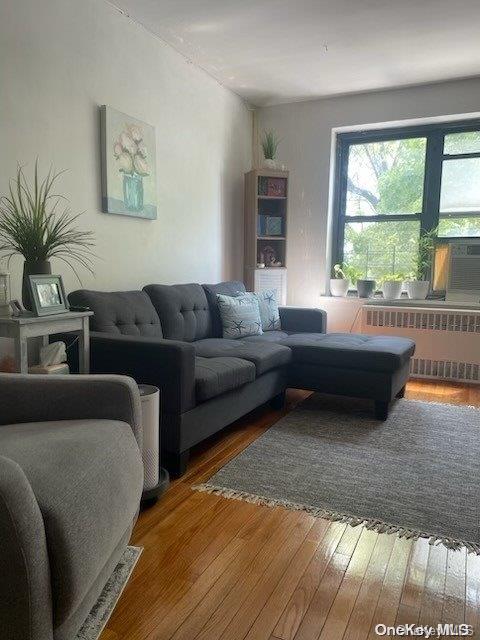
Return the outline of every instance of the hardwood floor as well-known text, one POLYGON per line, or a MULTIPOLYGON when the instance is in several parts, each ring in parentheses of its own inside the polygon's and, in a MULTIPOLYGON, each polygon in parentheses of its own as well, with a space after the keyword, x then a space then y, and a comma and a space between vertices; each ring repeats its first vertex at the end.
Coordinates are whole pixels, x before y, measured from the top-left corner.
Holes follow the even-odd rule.
MULTIPOLYGON (((407 623, 436 624, 442 621, 454 623, 467 622, 477 628, 480 639, 480 556, 430 545, 424 540, 413 541, 311 517, 305 513, 265 507, 191 491, 191 485, 206 480, 279 418, 282 412, 261 408, 197 449, 187 474, 174 483, 161 501, 141 514, 135 529, 132 543, 144 547, 144 552, 100 640, 363 640, 378 638, 374 630, 376 622, 390 625, 407 623)), ((406 397, 427 400, 480 406, 480 387, 413 381, 408 384, 406 397)), ((307 392, 291 391, 288 395, 289 408, 307 396, 307 392)))

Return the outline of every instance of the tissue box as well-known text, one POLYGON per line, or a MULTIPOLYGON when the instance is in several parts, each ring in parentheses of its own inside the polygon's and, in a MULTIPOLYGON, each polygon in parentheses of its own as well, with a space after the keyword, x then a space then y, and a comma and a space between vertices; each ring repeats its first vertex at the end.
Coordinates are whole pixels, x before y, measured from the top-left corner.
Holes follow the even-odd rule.
POLYGON ((69 374, 69 367, 67 363, 59 363, 61 364, 47 365, 36 365, 29 367, 29 374, 37 374, 58 375, 69 374))

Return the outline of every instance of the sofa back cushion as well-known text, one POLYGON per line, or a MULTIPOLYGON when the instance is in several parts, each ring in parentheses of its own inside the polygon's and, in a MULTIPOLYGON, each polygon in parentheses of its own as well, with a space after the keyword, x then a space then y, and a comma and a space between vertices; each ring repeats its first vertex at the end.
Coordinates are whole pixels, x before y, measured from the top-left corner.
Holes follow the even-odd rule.
POLYGON ((235 296, 246 291, 244 283, 240 281, 227 281, 216 284, 206 284, 202 285, 209 305, 212 325, 212 336, 217 338, 222 337, 222 322, 218 305, 217 295, 235 296))
POLYGON ((68 298, 71 305, 87 306, 95 313, 90 319, 90 330, 104 332, 109 334, 138 335, 142 336, 163 337, 162 327, 158 315, 147 294, 142 291, 106 292, 83 290, 78 290, 69 294, 68 298))
POLYGON ((210 310, 204 290, 199 284, 163 285, 154 284, 145 286, 144 291, 148 294, 160 319, 165 338, 190 342, 212 336, 212 322, 210 310))

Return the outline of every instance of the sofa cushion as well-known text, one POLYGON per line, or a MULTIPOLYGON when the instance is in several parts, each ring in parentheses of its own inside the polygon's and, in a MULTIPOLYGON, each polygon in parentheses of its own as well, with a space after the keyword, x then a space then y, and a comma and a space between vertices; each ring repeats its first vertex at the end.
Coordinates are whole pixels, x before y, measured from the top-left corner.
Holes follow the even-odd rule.
POLYGON ((50 564, 55 627, 62 625, 78 607, 136 516, 143 483, 143 468, 137 444, 130 426, 123 422, 98 419, 89 419, 4 425, 0 427, 0 449, 3 455, 18 463, 30 483, 44 520, 50 564))
POLYGON ((261 322, 263 332, 280 330, 281 326, 278 303, 276 298, 277 294, 276 289, 270 289, 258 293, 252 292, 248 292, 242 295, 249 297, 252 297, 258 300, 261 322))
POLYGON ((205 292, 207 299, 209 305, 212 323, 212 337, 222 337, 222 324, 220 314, 218 307, 217 295, 237 296, 240 293, 245 293, 246 289, 244 283, 240 281, 227 281, 216 284, 203 284, 202 286, 205 292))
POLYGON ((231 340, 219 338, 212 338, 198 341, 193 343, 197 356, 209 358, 216 357, 232 357, 244 359, 252 362, 255 366, 257 376, 262 374, 270 370, 287 364, 291 359, 291 350, 287 347, 267 341, 248 342, 247 339, 243 340, 231 340))
POLYGON ((340 333, 322 334, 314 334, 302 333, 289 336, 280 343, 291 348, 293 361, 297 363, 305 363, 344 368, 374 371, 393 372, 405 365, 413 354, 415 349, 415 343, 410 339, 399 337, 340 333))
POLYGON ((158 337, 163 337, 160 320, 147 294, 141 291, 107 292, 84 290, 78 290, 68 294, 70 304, 89 307, 94 313, 90 318, 90 330, 95 331, 112 334, 134 335, 158 337))
POLYGON ((154 284, 144 287, 144 291, 148 294, 156 310, 161 322, 164 337, 168 339, 182 340, 188 342, 212 336, 212 326, 210 310, 205 293, 200 284, 160 285, 154 284))
POLYGON ((278 343, 284 340, 289 337, 289 334, 283 331, 267 331, 260 335, 246 337, 242 339, 247 343, 254 342, 267 342, 278 343))
POLYGON ((195 383, 196 397, 198 402, 202 402, 237 388, 255 380, 255 367, 253 363, 239 358, 232 357, 210 358, 205 358, 197 357, 195 360, 195 383))
POLYGON ((258 298, 247 294, 235 297, 228 296, 217 294, 218 306, 222 322, 222 332, 223 338, 232 339, 240 339, 248 336, 259 335, 263 333, 258 298))

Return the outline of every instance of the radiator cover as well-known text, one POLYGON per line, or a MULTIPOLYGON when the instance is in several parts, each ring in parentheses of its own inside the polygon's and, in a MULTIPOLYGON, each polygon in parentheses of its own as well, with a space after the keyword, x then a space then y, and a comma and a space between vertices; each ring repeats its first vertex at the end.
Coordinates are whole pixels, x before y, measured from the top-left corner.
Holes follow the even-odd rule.
POLYGON ((366 334, 383 335, 394 335, 408 337, 416 342, 416 352, 411 361, 411 377, 453 380, 480 384, 480 311, 463 311, 451 309, 412 307, 401 309, 384 305, 369 306, 362 307, 361 320, 361 331, 366 334))

